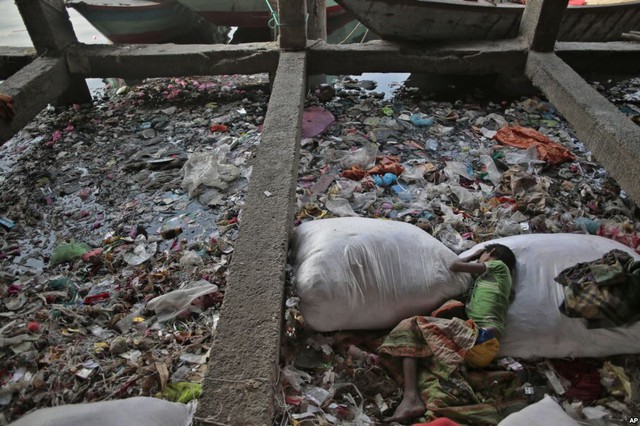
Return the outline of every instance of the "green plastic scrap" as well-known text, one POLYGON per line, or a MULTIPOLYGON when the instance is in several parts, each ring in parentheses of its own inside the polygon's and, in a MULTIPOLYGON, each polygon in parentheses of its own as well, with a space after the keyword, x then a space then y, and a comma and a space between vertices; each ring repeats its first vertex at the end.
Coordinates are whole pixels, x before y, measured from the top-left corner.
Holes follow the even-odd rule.
POLYGON ((170 401, 183 403, 187 403, 195 399, 199 398, 202 393, 202 386, 201 384, 186 382, 179 382, 168 384, 165 389, 160 395, 164 398, 170 401))
POLYGON ((64 263, 69 262, 81 257, 84 254, 90 251, 90 247, 84 243, 77 243, 73 241, 67 243, 62 243, 55 248, 52 253, 50 261, 50 265, 55 265, 64 263))
POLYGON ((387 106, 386 106, 381 109, 381 111, 382 113, 387 116, 392 116, 394 113, 394 111, 391 107, 387 106))

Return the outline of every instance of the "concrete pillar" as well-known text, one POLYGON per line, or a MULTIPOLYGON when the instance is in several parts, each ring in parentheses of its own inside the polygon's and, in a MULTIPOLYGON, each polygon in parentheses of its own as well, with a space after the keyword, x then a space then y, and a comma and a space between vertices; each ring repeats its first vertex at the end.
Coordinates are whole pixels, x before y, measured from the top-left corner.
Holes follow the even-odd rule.
POLYGON ((530 46, 530 50, 541 52, 546 52, 553 51, 558 34, 561 22, 564 16, 568 2, 568 0, 528 0, 522 19, 520 29, 520 34, 527 42, 530 46))
POLYGON ((306 36, 307 27, 306 23, 307 13, 305 0, 278 0, 279 21, 280 23, 279 29, 280 31, 279 42, 281 50, 302 50, 306 48, 307 37, 306 36))
MULTIPOLYGON (((16 0, 16 4, 36 50, 39 55, 54 56, 60 56, 72 43, 77 43, 77 39, 64 4, 64 0, 16 0)), ((83 78, 71 75, 69 85, 58 99, 49 101, 62 104, 90 102, 91 98, 90 92, 83 78)))
POLYGON ((308 13, 307 28, 307 38, 310 40, 326 40, 327 36, 327 29, 326 0, 307 0, 307 9, 308 13))

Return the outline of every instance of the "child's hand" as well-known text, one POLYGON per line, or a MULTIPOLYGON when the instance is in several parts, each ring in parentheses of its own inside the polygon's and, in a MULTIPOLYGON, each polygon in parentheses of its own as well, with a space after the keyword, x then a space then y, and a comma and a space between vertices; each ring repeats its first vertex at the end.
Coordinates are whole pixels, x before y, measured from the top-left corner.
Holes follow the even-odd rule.
POLYGON ((476 260, 480 258, 483 253, 484 253, 485 249, 483 248, 484 249, 480 249, 473 254, 474 255, 469 256, 468 260, 476 260))

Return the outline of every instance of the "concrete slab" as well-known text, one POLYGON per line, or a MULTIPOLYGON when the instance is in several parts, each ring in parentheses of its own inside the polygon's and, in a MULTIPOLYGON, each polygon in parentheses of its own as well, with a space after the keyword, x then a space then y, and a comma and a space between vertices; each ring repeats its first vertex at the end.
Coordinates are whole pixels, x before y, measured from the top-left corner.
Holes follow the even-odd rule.
POLYGON ((4 46, 0 48, 0 79, 5 79, 12 75, 23 67, 33 61, 36 57, 36 52, 34 48, 28 47, 8 47, 4 46))
POLYGON ((278 63, 279 51, 276 43, 249 43, 236 45, 179 45, 171 44, 115 46, 111 45, 74 45, 67 50, 66 55, 70 70, 85 77, 100 78, 116 77, 132 78, 172 77, 195 75, 214 75, 253 74, 265 72, 275 72, 278 63))
POLYGON ((306 85, 306 54, 301 51, 281 54, 265 121, 261 142, 254 160, 245 207, 241 214, 240 230, 230 271, 227 289, 204 383, 204 388, 196 416, 202 424, 255 425, 271 425, 275 412, 283 313, 285 277, 289 239, 292 229, 301 133, 302 112, 306 85))
POLYGON ((640 128, 579 76, 576 72, 553 53, 542 53, 530 52, 525 72, 534 85, 539 88, 564 117, 570 122, 579 138, 594 154, 598 161, 636 203, 640 202, 640 166, 640 128))
POLYGON ((65 94, 71 83, 71 77, 62 58, 49 58, 43 57, 35 60, 0 84, 0 93, 14 97, 15 116, 11 122, 0 120, 0 143, 4 143, 23 127, 49 103, 53 103, 65 94))
POLYGON ((640 43, 624 42, 588 43, 572 42, 556 42, 555 52, 558 56, 580 74, 626 75, 631 76, 640 74, 640 43))
POLYGON ((437 74, 447 74, 476 75, 496 73, 513 74, 522 74, 526 60, 527 46, 522 40, 510 40, 475 42, 451 42, 425 47, 420 47, 413 45, 404 45, 382 41, 373 41, 356 45, 336 45, 315 41, 309 44, 307 51, 309 55, 309 74, 358 74, 364 72, 425 72, 437 74))

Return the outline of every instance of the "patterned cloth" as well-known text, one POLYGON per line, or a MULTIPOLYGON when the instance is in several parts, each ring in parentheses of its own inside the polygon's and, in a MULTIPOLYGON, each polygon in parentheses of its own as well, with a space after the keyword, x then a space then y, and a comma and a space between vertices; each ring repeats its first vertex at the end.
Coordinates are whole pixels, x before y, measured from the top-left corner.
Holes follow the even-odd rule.
POLYGON ((446 319, 421 316, 414 316, 400 322, 390 333, 379 348, 379 353, 397 357, 427 358, 431 364, 437 364, 439 371, 452 373, 464 360, 465 353, 475 344, 478 331, 473 321, 465 321, 458 318, 446 319))
POLYGON ((420 357, 418 373, 418 390, 427 408, 424 417, 428 420, 444 417, 463 423, 476 423, 495 425, 506 416, 527 406, 527 401, 520 388, 521 384, 516 375, 506 371, 467 371, 459 367, 463 364, 466 355, 473 347, 478 334, 478 328, 472 320, 465 321, 458 318, 447 319, 417 316, 402 321, 385 339, 377 351, 384 355, 389 355, 394 358, 384 358, 384 364, 395 377, 402 378, 402 357, 420 357))
POLYGON ((562 271, 554 280, 564 286, 565 298, 559 308, 562 313, 570 317, 579 317, 587 319, 587 328, 595 328, 614 327, 624 325, 640 319, 640 261, 636 260, 627 253, 620 250, 612 250, 604 255, 601 259, 589 262, 579 263, 562 271))

